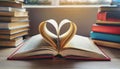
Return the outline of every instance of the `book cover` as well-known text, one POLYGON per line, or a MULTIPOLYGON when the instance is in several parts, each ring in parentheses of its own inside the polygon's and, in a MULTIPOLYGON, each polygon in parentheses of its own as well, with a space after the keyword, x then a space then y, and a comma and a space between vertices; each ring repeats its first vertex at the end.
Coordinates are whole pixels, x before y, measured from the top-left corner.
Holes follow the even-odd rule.
POLYGON ((97 32, 95 32, 91 31, 90 33, 90 37, 93 39, 102 40, 114 42, 116 42, 120 43, 120 35, 110 34, 103 33, 97 32))
POLYGON ((102 46, 113 48, 120 49, 120 43, 112 42, 108 41, 100 40, 93 39, 93 40, 97 45, 102 46))
POLYGON ((99 12, 110 12, 108 11, 112 12, 110 11, 114 12, 118 11, 119 12, 120 11, 120 7, 114 6, 102 6, 99 8, 99 12))
POLYGON ((104 25, 93 24, 92 27, 92 31, 97 32, 105 33, 112 34, 116 34, 120 35, 120 26, 116 26, 104 25))
POLYGON ((120 13, 118 12, 98 12, 97 15, 97 20, 107 21, 111 21, 120 22, 120 15, 119 17, 120 13))
POLYGON ((108 21, 96 20, 96 24, 105 25, 118 26, 120 26, 120 22, 110 21, 108 21))
POLYGON ((10 35, 22 32, 27 31, 30 29, 27 27, 23 27, 24 28, 11 29, 13 30, 7 29, 0 29, 0 34, 6 35, 10 35))
POLYGON ((9 7, 11 7, 22 8, 23 4, 22 3, 18 3, 13 1, 0 1, 0 6, 9 7))
POLYGON ((14 2, 21 3, 19 2, 24 2, 24 0, 0 0, 1 1, 7 1, 14 2))
POLYGON ((21 12, 26 12, 26 9, 24 8, 20 8, 8 7, 0 7, 0 11, 7 12, 12 12, 16 11, 21 12))
POLYGON ((7 22, 5 23, 6 22, 1 22, 0 25, 0 29, 9 29, 10 30, 20 28, 29 27, 29 22, 28 21, 26 22, 15 22, 11 23, 7 22))
POLYGON ((7 17, 0 16, 0 22, 7 22, 11 23, 14 22, 20 22, 29 21, 29 18, 27 17, 22 16, 24 17, 9 17, 5 16, 7 17))
POLYGON ((49 20, 47 20, 40 23, 38 30, 39 30, 40 34, 35 35, 30 38, 22 45, 17 48, 7 59, 10 60, 17 60, 32 59, 49 58, 54 58, 59 56, 57 55, 62 55, 60 56, 66 59, 70 59, 83 60, 110 60, 110 58, 94 44, 90 38, 84 36, 76 35, 75 34, 77 30, 76 24, 73 22, 67 19, 62 20, 59 24, 58 26, 58 24, 55 20, 51 19, 49 20), (64 33, 63 32, 60 36, 60 29, 64 27, 64 25, 67 25, 65 24, 69 25, 69 29, 64 33), (49 24, 53 25, 54 29, 56 30, 56 34, 52 33, 47 27, 47 24, 49 24))
POLYGON ((8 35, 4 35, 0 34, 0 39, 9 40, 15 39, 15 38, 23 36, 28 35, 28 31, 22 31, 24 32, 15 33, 17 34, 8 35))
POLYGON ((27 11, 25 12, 16 12, 18 11, 10 12, 6 12, 0 11, 0 16, 5 16, 18 17, 27 17, 28 16, 28 12, 27 11))
POLYGON ((16 47, 20 45, 23 41, 23 37, 19 37, 11 40, 0 40, 0 47, 16 47))

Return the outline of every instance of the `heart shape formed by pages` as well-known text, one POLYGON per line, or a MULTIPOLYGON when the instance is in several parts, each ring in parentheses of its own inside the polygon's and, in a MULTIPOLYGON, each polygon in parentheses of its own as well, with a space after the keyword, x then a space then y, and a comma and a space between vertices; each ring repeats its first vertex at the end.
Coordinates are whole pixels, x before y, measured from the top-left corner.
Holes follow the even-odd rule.
POLYGON ((71 37, 72 39, 75 34, 77 30, 76 24, 73 22, 67 19, 62 20, 59 24, 53 19, 49 19, 49 20, 44 21, 40 23, 39 27, 39 31, 45 40, 47 42, 54 48, 58 50, 62 49, 71 39, 71 37), (66 24, 69 24, 69 27, 67 31, 61 34, 60 31, 64 24, 65 25, 66 24), (54 27, 56 34, 55 34, 52 32, 47 28, 47 24, 50 24, 54 27))

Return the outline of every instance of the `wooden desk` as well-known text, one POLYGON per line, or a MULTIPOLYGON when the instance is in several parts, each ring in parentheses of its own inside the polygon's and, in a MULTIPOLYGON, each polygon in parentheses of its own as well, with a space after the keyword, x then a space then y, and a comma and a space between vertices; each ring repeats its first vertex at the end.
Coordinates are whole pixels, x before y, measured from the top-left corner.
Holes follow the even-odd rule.
POLYGON ((22 61, 10 60, 6 60, 7 56, 10 55, 15 48, 0 48, 0 69, 120 69, 120 51, 119 49, 103 48, 106 53, 111 57, 111 61, 88 61, 72 60, 64 60, 60 59, 60 60, 55 59, 39 60, 28 60, 24 61, 26 60, 22 61))

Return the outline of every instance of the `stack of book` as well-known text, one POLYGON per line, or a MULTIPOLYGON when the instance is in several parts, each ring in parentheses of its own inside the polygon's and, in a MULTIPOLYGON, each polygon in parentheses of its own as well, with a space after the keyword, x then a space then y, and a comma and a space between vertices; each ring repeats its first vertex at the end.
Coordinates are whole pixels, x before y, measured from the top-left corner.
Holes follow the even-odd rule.
POLYGON ((22 43, 23 41, 23 36, 27 35, 28 33, 29 27, 28 29, 29 25, 28 13, 24 7, 23 9, 23 0, 0 0, 0 46, 3 47, 15 47, 22 43))
POLYGON ((97 17, 96 24, 93 24, 92 26, 92 30, 90 34, 90 35, 93 40, 97 45, 109 47, 113 48, 117 48, 120 49, 120 7, 114 7, 116 6, 111 7, 113 6, 110 6, 106 7, 100 7, 98 13, 97 12, 97 17))

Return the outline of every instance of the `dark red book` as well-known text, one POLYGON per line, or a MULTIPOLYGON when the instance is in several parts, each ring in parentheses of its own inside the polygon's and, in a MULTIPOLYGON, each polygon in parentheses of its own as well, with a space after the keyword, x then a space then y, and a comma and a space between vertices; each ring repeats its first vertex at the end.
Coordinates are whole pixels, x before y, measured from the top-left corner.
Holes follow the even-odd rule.
POLYGON ((119 17, 120 13, 118 12, 98 12, 97 15, 97 20, 107 21, 111 21, 120 22, 120 15, 119 17))
POLYGON ((92 31, 105 33, 116 34, 120 34, 120 26, 115 26, 103 25, 93 24, 92 27, 92 31))

